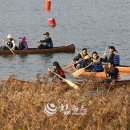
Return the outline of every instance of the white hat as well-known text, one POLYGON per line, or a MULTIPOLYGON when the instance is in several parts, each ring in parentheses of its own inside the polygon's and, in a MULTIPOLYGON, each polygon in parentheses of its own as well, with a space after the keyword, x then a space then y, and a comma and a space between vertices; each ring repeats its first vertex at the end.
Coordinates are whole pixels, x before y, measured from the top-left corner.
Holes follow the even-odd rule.
POLYGON ((8 39, 12 38, 11 39, 13 38, 9 33, 7 37, 8 39))

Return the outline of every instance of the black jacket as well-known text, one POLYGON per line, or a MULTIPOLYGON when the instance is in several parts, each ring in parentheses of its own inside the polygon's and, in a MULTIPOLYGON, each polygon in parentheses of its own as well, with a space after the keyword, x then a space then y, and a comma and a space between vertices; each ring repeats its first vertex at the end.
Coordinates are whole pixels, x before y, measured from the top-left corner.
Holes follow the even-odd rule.
POLYGON ((118 68, 114 68, 116 67, 112 68, 112 70, 108 70, 106 73, 108 74, 108 77, 112 79, 113 81, 113 79, 117 80, 119 72, 118 68))
POLYGON ((51 47, 53 47, 53 43, 51 38, 46 38, 48 39, 40 40, 41 43, 46 43, 46 46, 51 47))

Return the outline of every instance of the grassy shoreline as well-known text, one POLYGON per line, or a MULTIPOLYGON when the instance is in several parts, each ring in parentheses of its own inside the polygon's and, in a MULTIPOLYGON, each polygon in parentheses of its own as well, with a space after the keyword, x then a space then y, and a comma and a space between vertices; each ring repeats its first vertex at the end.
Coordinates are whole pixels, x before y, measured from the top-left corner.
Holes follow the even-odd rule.
POLYGON ((34 82, 21 81, 11 77, 8 79, 0 83, 0 130, 129 130, 130 128, 130 85, 125 85, 119 88, 113 89, 114 90, 106 89, 102 84, 96 85, 98 89, 95 89, 95 85, 94 85, 92 80, 87 83, 82 83, 80 86, 80 90, 75 90, 71 88, 66 84, 55 83, 51 84, 46 83, 42 83, 38 81, 34 82), (83 105, 86 109, 86 115, 73 115, 72 112, 67 115, 64 114, 64 112, 57 111, 56 113, 50 116, 47 116, 44 111, 47 103, 53 103, 57 106, 61 106, 61 104, 68 104, 68 106, 81 106, 83 105))

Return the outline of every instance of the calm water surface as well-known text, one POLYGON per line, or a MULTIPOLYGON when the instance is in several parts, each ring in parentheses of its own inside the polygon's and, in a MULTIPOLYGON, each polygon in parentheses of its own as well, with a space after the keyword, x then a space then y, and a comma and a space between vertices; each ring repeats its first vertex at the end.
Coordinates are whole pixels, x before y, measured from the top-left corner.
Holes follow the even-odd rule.
MULTIPOLYGON (((13 74, 17 75, 21 79, 30 80, 35 79, 36 73, 46 73, 48 67, 50 67, 55 60, 60 62, 59 63, 63 66, 69 63, 70 60, 85 47, 89 49, 89 53, 91 56, 92 51, 98 51, 101 55, 105 49, 107 45, 113 45, 119 50, 121 57, 121 63, 123 64, 130 65, 130 4, 130 0, 60 0, 52 1, 52 9, 50 13, 44 13, 44 0, 0 0, 0 38, 5 38, 9 32, 16 38, 18 45, 18 37, 23 33, 27 38, 28 43, 30 47, 37 47, 36 41, 43 38, 42 34, 47 31, 50 32, 52 38, 55 46, 63 45, 70 43, 74 43, 76 47, 76 54, 68 54, 60 53, 62 54, 43 55, 24 55, 26 56, 18 55, 13 55, 5 56, 7 55, 0 56, 0 64, 1 72, 0 79, 5 79, 9 74, 13 74), (55 28, 50 28, 47 21, 51 17, 55 17, 57 25, 55 28)), ((130 76, 126 76, 129 78, 130 76)))

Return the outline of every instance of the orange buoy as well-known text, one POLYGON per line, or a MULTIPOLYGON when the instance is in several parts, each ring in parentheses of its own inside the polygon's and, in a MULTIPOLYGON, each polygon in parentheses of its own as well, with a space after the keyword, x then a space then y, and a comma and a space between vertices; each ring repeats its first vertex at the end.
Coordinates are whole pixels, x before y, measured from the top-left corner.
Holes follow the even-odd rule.
POLYGON ((51 0, 45 0, 45 11, 48 12, 51 10, 51 0))
POLYGON ((55 27, 56 25, 55 19, 53 18, 49 18, 48 21, 50 27, 55 27))

